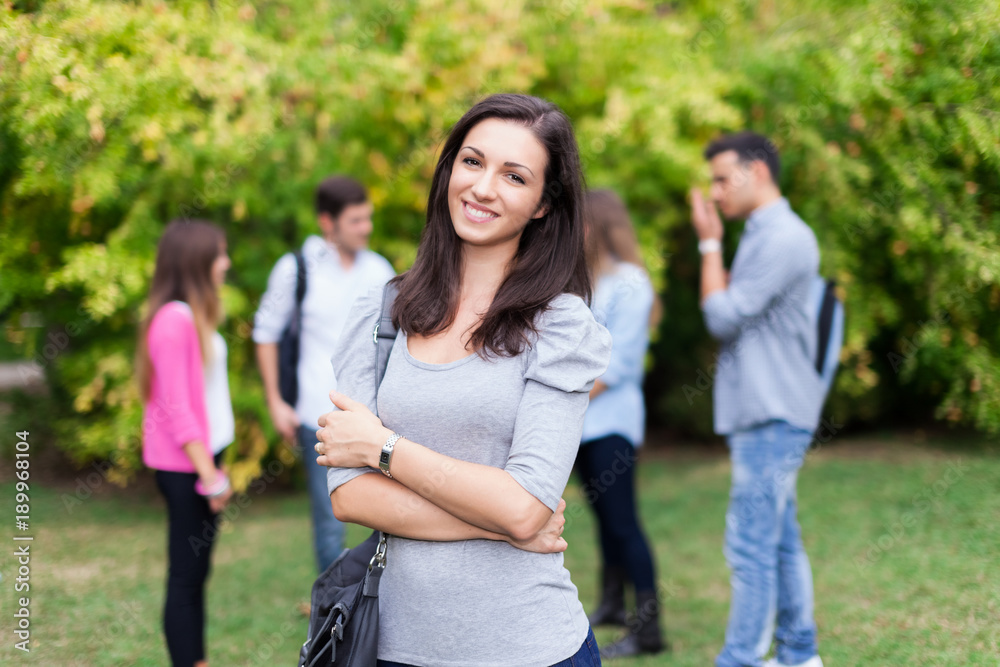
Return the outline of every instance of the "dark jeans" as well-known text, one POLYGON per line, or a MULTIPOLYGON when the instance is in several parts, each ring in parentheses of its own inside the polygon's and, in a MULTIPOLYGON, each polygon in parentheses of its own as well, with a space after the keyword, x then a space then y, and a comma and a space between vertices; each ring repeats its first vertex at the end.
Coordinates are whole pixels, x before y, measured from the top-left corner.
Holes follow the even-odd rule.
POLYGON ((640 526, 635 497, 635 473, 636 452, 630 442, 617 434, 606 437, 582 443, 577 456, 575 466, 583 484, 584 496, 597 515, 602 556, 605 567, 623 567, 637 591, 655 591, 655 577, 652 555, 640 526))
MULTIPOLYGON (((195 492, 194 485, 198 474, 163 471, 156 471, 155 475, 157 484, 166 501, 168 513, 168 571, 163 623, 169 653, 173 667, 190 667, 206 657, 204 640, 205 620, 205 584, 209 575, 211 553, 218 530, 218 516, 210 511, 207 500, 195 492)), ((217 466, 221 457, 217 454, 216 461, 217 466)))
MULTIPOLYGON (((597 643, 591 628, 586 638, 577 653, 572 656, 551 666, 553 667, 601 667, 601 659, 597 643)), ((378 660, 377 667, 415 667, 402 663, 378 660)))

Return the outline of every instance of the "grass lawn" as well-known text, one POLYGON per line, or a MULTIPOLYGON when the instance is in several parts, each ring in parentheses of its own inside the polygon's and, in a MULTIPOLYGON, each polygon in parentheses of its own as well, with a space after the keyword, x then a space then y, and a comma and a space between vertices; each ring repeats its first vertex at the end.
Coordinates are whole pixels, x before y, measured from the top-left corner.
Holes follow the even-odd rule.
MULTIPOLYGON (((828 445, 810 454, 799 481, 800 520, 814 571, 821 653, 827 666, 1000 665, 1000 459, 990 444, 918 443, 872 438, 828 445)), ((165 515, 150 477, 122 491, 103 485, 91 497, 67 504, 75 485, 32 486, 31 653, 13 649, 16 564, 8 547, 0 558, 1 664, 74 665, 168 665, 160 625, 165 567, 165 515)), ((651 453, 640 464, 641 509, 647 532, 655 546, 671 654, 615 663, 627 665, 709 666, 721 644, 728 610, 728 573, 720 550, 730 468, 723 449, 651 453)), ((294 665, 306 623, 297 606, 307 599, 314 572, 306 496, 268 489, 249 495, 249 503, 229 524, 218 542, 209 594, 208 646, 212 665, 294 665)), ((593 608, 597 591, 597 555, 593 523, 575 481, 567 491, 567 564, 588 610, 593 608)), ((13 483, 2 483, 0 493, 9 518, 8 546, 13 532, 13 483)), ((356 544, 368 531, 353 526, 348 539, 356 544)), ((599 642, 612 640, 615 630, 600 629, 599 642)))

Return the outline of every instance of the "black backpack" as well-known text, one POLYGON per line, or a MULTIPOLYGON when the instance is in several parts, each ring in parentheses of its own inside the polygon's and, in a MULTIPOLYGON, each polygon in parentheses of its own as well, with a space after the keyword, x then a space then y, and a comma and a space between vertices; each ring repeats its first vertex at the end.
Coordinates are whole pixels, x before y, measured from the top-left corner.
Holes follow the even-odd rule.
POLYGON ((298 383, 297 368, 300 356, 300 346, 302 315, 302 303, 306 290, 306 274, 305 265, 301 249, 295 251, 294 255, 297 267, 297 278, 295 296, 295 303, 291 319, 282 334, 278 344, 278 374, 279 392, 283 400, 294 408, 297 402, 298 394, 298 383))
POLYGON ((817 373, 822 379, 826 392, 830 389, 837 369, 844 336, 844 305, 836 294, 836 285, 834 281, 816 275, 811 286, 811 305, 817 337, 817 345, 814 366, 817 373))

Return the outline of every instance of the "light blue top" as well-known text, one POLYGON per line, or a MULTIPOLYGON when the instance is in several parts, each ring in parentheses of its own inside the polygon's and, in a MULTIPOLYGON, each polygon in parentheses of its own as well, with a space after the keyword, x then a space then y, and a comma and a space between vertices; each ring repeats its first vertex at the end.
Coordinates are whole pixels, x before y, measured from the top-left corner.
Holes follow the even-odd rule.
POLYGON ((812 230, 792 211, 786 199, 782 198, 754 211, 748 219, 734 259, 728 288, 711 293, 701 305, 710 334, 721 342, 714 383, 714 424, 716 433, 723 435, 754 428, 772 420, 780 420, 813 432, 818 424, 825 391, 824 382, 814 368, 816 333, 809 296, 819 265, 818 245, 812 230))
POLYGON ((654 291, 645 270, 633 264, 618 261, 614 270, 600 277, 595 287, 592 308, 596 319, 608 329, 612 338, 612 351, 608 369, 600 379, 608 388, 591 402, 584 419, 582 443, 616 434, 624 437, 636 447, 643 443, 645 424, 645 405, 641 386, 644 373, 644 361, 649 342, 649 319, 654 300, 654 291))

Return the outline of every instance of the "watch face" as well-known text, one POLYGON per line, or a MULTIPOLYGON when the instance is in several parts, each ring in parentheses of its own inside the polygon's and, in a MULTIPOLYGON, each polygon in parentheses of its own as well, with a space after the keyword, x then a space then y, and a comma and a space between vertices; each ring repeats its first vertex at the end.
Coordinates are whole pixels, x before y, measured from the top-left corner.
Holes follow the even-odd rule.
POLYGON ((380 463, 385 464, 389 463, 389 457, 388 453, 384 452, 383 452, 380 457, 380 463))

